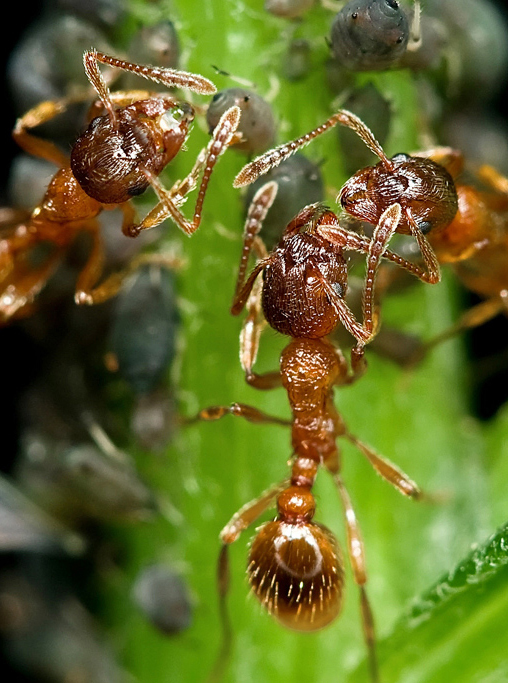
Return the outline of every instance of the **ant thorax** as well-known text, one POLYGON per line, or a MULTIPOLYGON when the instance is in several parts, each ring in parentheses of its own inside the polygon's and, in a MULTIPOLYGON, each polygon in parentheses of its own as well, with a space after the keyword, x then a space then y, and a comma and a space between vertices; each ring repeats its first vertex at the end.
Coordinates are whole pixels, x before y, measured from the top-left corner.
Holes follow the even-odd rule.
POLYGON ((376 225, 383 211, 396 201, 402 206, 402 213, 397 232, 405 234, 411 234, 408 219, 408 211, 423 234, 435 233, 443 229, 453 220, 458 208, 457 192, 452 177, 444 167, 427 158, 410 156, 405 154, 398 154, 387 161, 381 161, 374 166, 364 168, 352 176, 343 186, 339 198, 342 207, 350 215, 376 225))
POLYGON ((262 305, 265 317, 269 325, 280 333, 293 337, 319 338, 328 335, 340 321, 336 308, 332 305, 323 285, 324 280, 331 284, 342 297, 345 291, 347 280, 347 264, 340 248, 332 245, 319 236, 308 232, 302 232, 285 237, 274 251, 269 265, 265 268, 262 305))
POLYGON ((150 183, 145 170, 158 175, 180 150, 189 132, 189 126, 194 116, 192 108, 185 103, 176 104, 174 100, 160 97, 136 102, 128 107, 117 109, 113 121, 108 114, 94 118, 86 130, 77 140, 71 153, 71 168, 78 181, 87 194, 102 203, 122 203, 146 190, 150 183))

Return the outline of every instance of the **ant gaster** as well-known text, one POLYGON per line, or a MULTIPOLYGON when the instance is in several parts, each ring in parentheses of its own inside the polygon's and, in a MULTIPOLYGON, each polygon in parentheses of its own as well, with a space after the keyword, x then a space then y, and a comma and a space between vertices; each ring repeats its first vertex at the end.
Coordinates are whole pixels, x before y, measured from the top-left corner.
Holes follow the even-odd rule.
POLYGON ((96 287, 103 268, 103 248, 97 216, 104 209, 120 207, 123 213, 123 233, 133 237, 170 217, 188 236, 200 225, 203 203, 212 171, 218 158, 227 147, 238 125, 240 113, 236 106, 225 112, 208 145, 199 155, 189 175, 166 191, 157 177, 180 150, 188 135, 195 111, 190 104, 176 100, 172 95, 138 90, 111 93, 98 67, 99 62, 133 73, 168 87, 184 87, 201 94, 212 94, 217 90, 212 82, 202 76, 173 69, 145 66, 117 59, 91 49, 84 54, 85 72, 99 99, 91 108, 92 119, 86 131, 79 137, 72 150, 70 160, 52 143, 27 132, 64 111, 70 100, 43 102, 17 120, 12 136, 24 151, 55 163, 60 167, 50 182, 43 200, 34 210, 28 220, 12 228, 1 243, 0 270, 3 289, 0 300, 0 314, 5 321, 19 312, 26 313, 35 297, 45 284, 61 258, 62 252, 80 232, 89 232, 93 243, 90 256, 78 278, 75 299, 80 304, 99 303, 116 294, 125 275, 136 266, 136 260, 122 273, 115 273, 96 287), (129 200, 152 185, 160 201, 139 224, 135 224, 135 211, 129 200), (51 243, 56 249, 40 266, 29 263, 32 249, 40 242, 51 243), (192 220, 188 220, 179 208, 188 193, 196 187, 202 173, 192 220))
MULTIPOLYGON (((340 110, 320 126, 295 140, 270 150, 245 166, 236 177, 234 183, 235 187, 241 187, 249 184, 318 136, 338 124, 344 125, 357 133, 367 146, 381 160, 377 165, 360 170, 345 183, 339 195, 341 205, 346 212, 358 219, 376 225, 384 211, 396 202, 401 206, 401 213, 396 232, 413 236, 418 244, 426 267, 425 271, 403 258, 392 254, 389 258, 425 282, 436 283, 440 280, 439 263, 426 236, 438 234, 451 222, 457 212, 458 202, 454 181, 447 170, 441 165, 429 158, 399 154, 389 159, 370 130, 357 116, 346 110, 340 110)), ((336 231, 342 231, 336 218, 329 223, 319 228, 319 233, 331 241, 335 240, 336 231)), ((368 251, 367 241, 358 235, 358 245, 363 244, 361 251, 368 251)))
POLYGON ((375 278, 381 257, 390 254, 384 247, 401 221, 401 206, 395 203, 382 213, 371 239, 358 243, 352 233, 353 247, 347 242, 348 232, 343 229, 332 242, 321 234, 320 227, 336 222, 336 214, 319 205, 306 206, 288 225, 278 246, 269 255, 258 235, 263 220, 276 194, 277 184, 271 180, 256 193, 247 216, 237 284, 231 312, 236 316, 247 305, 247 315, 241 331, 241 360, 247 382, 255 388, 266 390, 281 386, 286 390, 292 415, 291 421, 280 420, 249 405, 215 406, 202 410, 196 419, 214 420, 230 414, 255 422, 287 425, 291 427, 293 455, 291 476, 246 505, 232 517, 221 533, 222 548, 219 560, 219 588, 224 640, 215 675, 222 670, 230 647, 231 629, 225 603, 228 586, 228 547, 276 501, 278 513, 276 520, 265 524, 259 529, 249 551, 248 574, 252 590, 263 606, 285 626, 300 631, 312 631, 327 626, 340 613, 343 597, 344 567, 337 541, 327 528, 313 521, 315 501, 312 489, 319 467, 326 467, 336 483, 343 504, 348 540, 348 553, 360 594, 362 618, 373 678, 377 680, 373 616, 365 589, 366 577, 364 549, 356 516, 340 473, 340 454, 336 439, 345 438, 365 455, 378 473, 405 495, 418 499, 421 490, 406 475, 349 432, 333 401, 334 387, 353 383, 365 372, 364 347, 377 332, 377 313, 374 306, 375 278), (367 250, 367 270, 364 289, 362 323, 357 320, 344 300, 347 288, 347 265, 343 249, 367 250), (292 338, 281 354, 279 370, 261 375, 253 372, 261 331, 266 321, 275 330, 292 338), (351 353, 351 371, 342 352, 326 338, 339 322, 358 340, 351 353), (248 260, 253 250, 260 259, 246 278, 248 260))

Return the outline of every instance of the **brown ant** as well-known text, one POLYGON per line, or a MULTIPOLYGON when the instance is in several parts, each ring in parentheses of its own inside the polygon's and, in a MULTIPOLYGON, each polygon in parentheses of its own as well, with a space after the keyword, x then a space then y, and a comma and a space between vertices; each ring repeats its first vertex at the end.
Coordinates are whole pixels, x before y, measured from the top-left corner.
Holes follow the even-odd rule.
MULTIPOLYGON (((295 140, 281 145, 265 153, 246 165, 235 178, 234 187, 241 187, 249 184, 317 137, 338 124, 346 126, 358 134, 369 149, 380 158, 380 163, 360 170, 345 183, 339 195, 341 206, 350 215, 360 220, 376 225, 384 211, 396 202, 400 205, 402 213, 395 232, 413 235, 420 250, 426 267, 425 271, 403 258, 392 254, 388 257, 426 282, 437 283, 440 279, 439 263, 426 235, 438 235, 448 226, 457 212, 458 202, 454 181, 445 167, 424 156, 410 156, 406 154, 398 154, 389 159, 370 130, 357 116, 346 110, 340 110, 321 125, 295 140)), ((329 224, 320 226, 319 233, 333 242, 341 230, 335 217, 329 224)), ((363 251, 368 251, 368 240, 358 235, 358 246, 348 245, 363 251)))
POLYGON ((336 441, 342 437, 357 447, 380 475, 405 495, 416 499, 422 495, 417 485, 396 467, 350 433, 333 402, 334 387, 351 384, 365 372, 364 347, 376 335, 375 278, 381 257, 396 256, 386 250, 386 244, 400 224, 402 211, 399 204, 394 203, 381 214, 372 238, 359 241, 357 235, 341 228, 330 242, 321 229, 338 222, 335 214, 321 205, 308 205, 288 224, 278 245, 268 254, 258 234, 264 218, 276 195, 277 184, 272 180, 257 191, 249 208, 235 293, 231 313, 237 316, 246 305, 247 313, 240 336, 241 361, 248 384, 263 391, 283 386, 287 393, 292 415, 290 422, 274 417, 248 405, 215 406, 202 410, 194 420, 215 420, 230 414, 258 423, 274 423, 291 427, 293 454, 291 476, 239 510, 221 532, 222 547, 219 559, 218 578, 224 641, 212 680, 220 676, 231 647, 231 630, 226 605, 229 577, 228 547, 276 501, 278 512, 277 520, 265 524, 258 530, 249 552, 248 575, 252 590, 264 607, 285 626, 300 631, 313 631, 329 625, 340 613, 343 597, 344 567, 337 541, 327 528, 313 521, 316 503, 311 489, 321 465, 330 472, 336 484, 344 507, 349 556, 355 580, 360 589, 361 614, 373 680, 378 680, 373 619, 365 588, 367 578, 364 549, 356 516, 340 473, 340 453, 336 441), (367 251, 367 269, 364 288, 362 322, 357 320, 345 302, 348 275, 344 249, 367 251), (281 354, 279 370, 263 374, 253 372, 261 331, 266 322, 278 332, 292 338, 281 354), (357 343, 351 352, 351 371, 343 353, 326 338, 339 322, 355 337, 357 343), (260 259, 246 278, 248 261, 253 250, 260 259))
POLYGON ((91 108, 89 127, 76 141, 69 159, 52 143, 27 132, 63 112, 72 99, 43 102, 17 120, 12 136, 24 151, 57 164, 60 168, 49 183, 45 196, 26 221, 16 225, 12 221, 5 237, 1 239, 0 274, 2 289, 0 300, 0 315, 5 321, 21 312, 25 313, 60 261, 63 250, 83 231, 92 237, 92 249, 88 260, 78 278, 75 299, 78 304, 97 304, 116 294, 125 276, 137 266, 136 260, 123 272, 113 274, 97 286, 103 267, 103 248, 97 216, 102 210, 120 207, 123 213, 122 232, 132 237, 171 218, 188 236, 200 225, 203 203, 211 174, 218 158, 227 147, 238 124, 240 112, 235 106, 224 113, 207 147, 201 151, 191 171, 183 181, 177 181, 170 190, 165 190, 157 176, 179 152, 187 138, 195 111, 189 103, 176 100, 173 95, 139 90, 111 93, 98 67, 99 62, 140 76, 169 87, 184 87, 201 94, 213 94, 216 90, 214 84, 203 76, 176 70, 127 62, 91 49, 84 53, 85 72, 99 99, 91 108), (130 200, 146 190, 151 184, 160 200, 138 225, 134 222, 135 214, 130 200), (192 220, 188 220, 179 209, 189 192, 195 188, 202 173, 192 220), (31 262, 34 247, 43 241, 56 248, 40 265, 31 262))

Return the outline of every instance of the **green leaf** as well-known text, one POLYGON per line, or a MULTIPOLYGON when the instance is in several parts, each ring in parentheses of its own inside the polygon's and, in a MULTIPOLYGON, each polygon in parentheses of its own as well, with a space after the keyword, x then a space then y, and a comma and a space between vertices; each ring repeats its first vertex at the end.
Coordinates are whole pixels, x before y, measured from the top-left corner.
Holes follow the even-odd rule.
MULTIPOLYGON (((400 616, 414 595, 435 595, 424 592, 494 528, 502 522, 504 487, 496 483, 487 449, 507 432, 485 434, 467 412, 467 380, 460 340, 440 346, 416 371, 408 374, 369 351, 369 372, 356 385, 337 391, 336 403, 351 431, 398 465, 441 502, 421 503, 408 502, 375 475, 370 466, 349 444, 344 445, 343 474, 362 528, 367 555, 370 596, 382 645, 380 661, 384 681, 430 681, 449 656, 467 663, 477 657, 486 672, 483 680, 494 681, 503 659, 493 655, 495 639, 484 641, 491 628, 500 632, 504 601, 501 566, 491 577, 434 606, 420 627, 408 618, 399 626, 400 616), (464 621, 456 616, 469 604, 475 619, 464 621), (412 637, 423 635, 413 649, 412 637)), ((212 668, 221 640, 215 575, 221 529, 241 506, 287 475, 291 450, 288 430, 275 426, 259 426, 229 416, 215 423, 202 423, 179 431, 164 456, 137 452, 138 467, 160 496, 163 513, 155 522, 116 531, 126 557, 121 571, 105 577, 106 618, 124 663, 136 681, 154 683, 204 681, 212 668), (187 632, 170 639, 158 635, 130 602, 130 589, 137 570, 155 560, 164 560, 178 568, 190 585, 194 601, 194 623, 187 632)), ((281 143, 315 127, 333 112, 335 93, 329 89, 324 66, 328 53, 325 40, 333 14, 317 4, 300 24, 266 15, 261 0, 183 0, 155 3, 131 0, 131 24, 166 17, 175 21, 186 57, 182 67, 212 78, 219 88, 235 85, 228 77, 215 74, 212 65, 256 84, 259 94, 273 93, 281 143), (297 83, 281 80, 279 62, 291 36, 311 39, 313 67, 307 79, 297 83)), ((244 401, 274 415, 289 415, 284 391, 258 392, 244 384, 238 357, 238 337, 242 321, 228 314, 240 255, 243 221, 241 193, 232 189, 232 180, 246 159, 229 150, 219 162, 210 184, 201 227, 191 239, 183 238, 170 222, 163 226, 160 250, 178 245, 188 262, 177 275, 183 322, 180 358, 171 378, 182 414, 192 415, 205 406, 244 401)), ((335 624, 316 634, 290 633, 274 622, 248 594, 245 570, 249 529, 231 549, 231 590, 229 598, 234 635, 234 648, 225 681, 315 681, 367 680, 364 667, 353 673, 365 656, 356 588, 348 568, 344 612, 335 624)), ((456 285, 448 272, 442 284, 434 287, 418 285, 386 302, 382 320, 427 338, 455 320, 457 305, 456 285)), ((394 104, 394 118, 388 152, 414 149, 419 139, 415 83, 408 72, 395 72, 374 76, 394 104)), ((337 136, 332 131, 308 147, 308 156, 322 163, 331 205, 344 178, 337 136)), ((325 472, 317 481, 317 519, 334 530, 344 547, 344 526, 338 496, 325 472)), ((185 175, 208 138, 205 123, 197 121, 186 148, 162 175, 168 185, 185 175)), ((258 370, 274 370, 285 341, 268 329, 262 337, 258 370)), ((478 680, 454 675, 450 667, 448 680, 478 680)), ((190 215, 193 197, 184 208, 190 215)))

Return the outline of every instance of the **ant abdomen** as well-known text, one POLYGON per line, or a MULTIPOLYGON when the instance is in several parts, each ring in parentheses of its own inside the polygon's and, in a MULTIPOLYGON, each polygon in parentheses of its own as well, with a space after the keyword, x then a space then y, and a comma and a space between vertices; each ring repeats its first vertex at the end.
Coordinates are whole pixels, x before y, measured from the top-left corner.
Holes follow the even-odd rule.
POLYGON ((340 249, 331 245, 319 236, 303 232, 284 238, 273 253, 274 258, 264 270, 263 309, 265 317, 271 327, 283 334, 293 337, 320 338, 330 333, 338 323, 339 318, 336 308, 333 306, 322 282, 325 279, 335 290, 340 297, 345 293, 347 278, 347 265, 340 249))
POLYGON ((190 124, 195 116, 190 105, 160 98, 136 102, 130 106, 115 110, 114 121, 107 115, 95 117, 84 133, 78 138, 71 152, 71 168, 80 185, 89 196, 104 204, 123 203, 145 191, 150 183, 145 171, 158 175, 180 149, 188 133, 190 124))
POLYGON ((397 154, 389 160, 360 170, 345 183, 340 193, 340 203, 347 213, 362 220, 377 224, 383 211, 396 201, 402 208, 401 218, 397 228, 397 232, 410 235, 407 212, 409 211, 423 234, 440 232, 453 220, 458 208, 457 192, 452 177, 444 167, 427 158, 397 154))
POLYGON ((277 520, 263 524, 252 544, 249 555, 248 569, 249 581, 253 591, 263 606, 286 627, 301 631, 313 631, 325 627, 337 617, 342 607, 344 576, 344 571, 341 553, 336 540, 331 531, 324 526, 311 521, 314 511, 314 499, 310 491, 296 486, 291 486, 280 494, 278 502, 279 516, 277 520))

